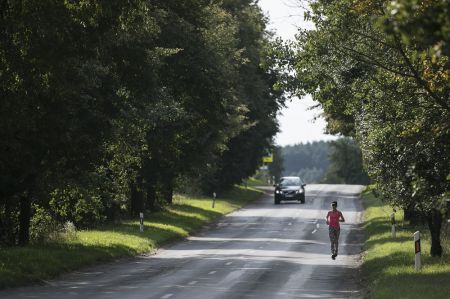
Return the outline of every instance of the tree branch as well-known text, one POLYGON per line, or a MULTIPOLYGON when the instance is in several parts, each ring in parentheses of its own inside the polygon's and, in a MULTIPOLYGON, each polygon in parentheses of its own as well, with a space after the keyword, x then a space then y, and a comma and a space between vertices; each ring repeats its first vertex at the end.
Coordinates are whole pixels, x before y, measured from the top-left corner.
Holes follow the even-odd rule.
POLYGON ((414 75, 409 74, 401 72, 384 65, 376 60, 372 57, 368 55, 355 50, 345 46, 342 47, 342 48, 358 55, 359 57, 353 55, 349 53, 344 51, 346 55, 348 55, 357 60, 364 63, 371 65, 376 66, 392 73, 394 73, 398 75, 411 78, 415 78, 414 75), (363 57, 367 59, 363 59, 360 57, 363 57))
POLYGON ((440 106, 449 111, 450 111, 450 107, 449 106, 445 101, 445 99, 443 99, 437 95, 436 94, 436 93, 431 90, 428 84, 422 77, 414 66, 404 50, 401 42, 398 36, 398 34, 394 33, 394 40, 396 41, 397 49, 402 57, 407 66, 413 74, 413 77, 418 83, 421 86, 427 91, 428 95, 434 99, 440 106))
POLYGON ((347 29, 350 33, 364 37, 373 41, 381 44, 387 47, 392 49, 396 49, 396 46, 383 41, 374 37, 361 32, 348 29, 347 29))

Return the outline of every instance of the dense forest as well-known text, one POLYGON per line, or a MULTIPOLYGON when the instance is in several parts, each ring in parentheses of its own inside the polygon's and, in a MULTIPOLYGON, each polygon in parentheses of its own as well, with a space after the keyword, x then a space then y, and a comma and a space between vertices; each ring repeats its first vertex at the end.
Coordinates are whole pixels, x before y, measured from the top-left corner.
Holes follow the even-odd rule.
POLYGON ((89 227, 105 221, 135 216, 142 210, 154 210, 171 203, 174 190, 195 186, 205 192, 227 188, 254 173, 278 129, 276 115, 284 101, 283 92, 274 84, 279 81, 280 71, 275 67, 270 35, 265 28, 267 21, 257 4, 252 0, 196 1, 163 0, 159 1, 130 0, 72 1, 43 0, 39 1, 0 1, 0 244, 23 245, 37 237, 43 226, 71 221, 79 228, 89 227))

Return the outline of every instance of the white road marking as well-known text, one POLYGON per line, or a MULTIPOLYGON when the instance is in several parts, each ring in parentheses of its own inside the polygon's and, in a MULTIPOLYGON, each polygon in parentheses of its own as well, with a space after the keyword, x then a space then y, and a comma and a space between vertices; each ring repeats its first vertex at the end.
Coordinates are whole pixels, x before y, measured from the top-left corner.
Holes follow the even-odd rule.
POLYGON ((293 223, 288 223, 289 226, 293 225, 291 224, 293 223))
POLYGON ((212 271, 208 273, 211 275, 214 274, 218 271, 212 271))
POLYGON ((173 294, 167 294, 165 295, 159 298, 164 299, 165 299, 169 298, 173 296, 173 294))
POLYGON ((234 262, 228 262, 224 265, 230 265, 234 262))
POLYGON ((316 233, 317 231, 317 229, 314 229, 312 232, 312 234, 316 233))
POLYGON ((187 284, 192 285, 194 285, 199 282, 197 281, 192 281, 187 284))

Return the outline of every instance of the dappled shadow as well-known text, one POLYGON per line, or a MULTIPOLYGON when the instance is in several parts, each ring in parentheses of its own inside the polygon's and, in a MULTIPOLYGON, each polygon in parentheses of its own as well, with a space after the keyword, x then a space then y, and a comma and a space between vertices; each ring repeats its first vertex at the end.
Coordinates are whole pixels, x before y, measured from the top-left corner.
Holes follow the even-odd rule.
MULTIPOLYGON (((111 244, 103 246, 96 244, 87 245, 75 243, 68 244, 54 243, 50 243, 43 246, 31 246, 24 248, 16 248, 2 251, 0 261, 2 273, 9 273, 9 277, 2 277, 1 281, 10 286, 18 286, 27 283, 38 283, 42 284, 44 280, 50 279, 56 277, 62 273, 69 272, 90 265, 113 260, 119 257, 132 257, 139 253, 134 248, 119 244, 111 244), (42 259, 44 261, 49 260, 47 255, 51 255, 51 263, 44 264, 38 260, 42 259), (27 273, 24 278, 17 269, 22 269, 23 272, 27 273), (18 276, 20 274, 20 280, 18 276)), ((5 285, 0 285, 0 289, 5 287, 5 285)))
POLYGON ((257 298, 286 298, 297 297, 338 298, 347 298, 359 295, 361 287, 357 284, 357 269, 336 261, 330 262, 328 256, 323 256, 324 260, 316 265, 308 265, 308 260, 289 257, 285 259, 267 259, 249 256, 243 256, 222 254, 213 258, 200 256, 186 258, 182 261, 178 258, 158 256, 136 258, 124 263, 116 263, 95 267, 66 276, 63 280, 54 281, 46 287, 30 287, 0 293, 1 299, 11 299, 35 297, 48 299, 65 298, 166 298, 168 293, 177 298, 241 298, 251 295, 257 298))
MULTIPOLYGON (((325 216, 327 211, 331 209, 330 207, 331 203, 335 198, 327 196, 313 197, 315 196, 306 195, 306 200, 305 204, 301 204, 299 201, 293 200, 283 200, 280 204, 276 205, 274 203, 274 199, 273 195, 269 195, 271 196, 266 196, 262 199, 245 207, 244 209, 250 208, 254 210, 269 209, 274 210, 273 216, 276 217, 276 211, 279 210, 294 209, 310 211, 313 210, 321 211, 323 214, 323 219, 325 216), (317 204, 318 201, 321 204, 317 204)), ((347 212, 355 212, 355 204, 359 207, 361 203, 360 198, 349 198, 347 199, 343 199, 339 201, 340 205, 339 205, 338 209, 344 213, 347 212)))
MULTIPOLYGON (((125 221, 119 225, 110 225, 97 229, 99 231, 108 231, 113 230, 116 232, 129 235, 133 235, 141 237, 148 237, 148 232, 162 231, 169 232, 172 230, 163 228, 165 226, 172 226, 190 232, 195 231, 211 220, 219 218, 222 214, 216 211, 204 209, 182 204, 176 204, 170 209, 155 213, 146 214, 148 218, 144 218, 144 233, 140 233, 140 225, 138 220, 134 220, 125 221), (182 213, 198 214, 196 215, 187 215, 182 213), (162 227, 156 227, 160 225, 162 227)), ((175 236, 176 234, 172 231, 175 236)))

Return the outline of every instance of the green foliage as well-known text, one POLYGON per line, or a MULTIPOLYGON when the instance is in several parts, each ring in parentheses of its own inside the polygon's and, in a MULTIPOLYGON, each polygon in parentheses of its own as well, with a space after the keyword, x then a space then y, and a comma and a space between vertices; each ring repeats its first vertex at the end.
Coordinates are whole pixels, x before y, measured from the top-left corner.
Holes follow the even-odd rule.
POLYGON ((40 239, 46 230, 46 224, 55 221, 60 225, 70 219, 77 227, 91 227, 105 220, 115 220, 147 210, 156 210, 172 202, 176 182, 188 178, 213 176, 228 187, 254 172, 265 148, 271 147, 273 135, 277 132, 276 113, 283 100, 283 92, 274 88, 280 74, 265 56, 271 51, 270 37, 265 30, 266 19, 254 1, 126 1, 44 1, 23 3, 7 1, 1 4, 0 27, 0 129, 0 242, 8 245, 27 244, 31 220, 36 235, 32 238, 40 239))
POLYGON ((283 173, 284 169, 284 158, 282 154, 282 150, 283 148, 279 146, 275 146, 273 150, 273 162, 268 164, 269 177, 274 178, 274 182, 278 182, 283 173))
POLYGON ((359 1, 344 0, 340 1, 313 1, 308 18, 314 22, 316 30, 299 32, 294 66, 297 72, 298 86, 302 93, 310 93, 323 107, 329 131, 355 137, 361 147, 365 166, 370 176, 379 186, 384 198, 393 204, 404 208, 411 207, 428 215, 433 239, 432 252, 440 256, 439 234, 441 221, 435 212, 441 210, 444 197, 450 186, 446 179, 450 168, 450 126, 446 119, 450 119, 450 108, 449 104, 450 88, 448 72, 449 68, 448 45, 448 15, 448 3, 440 1, 426 1, 404 0, 386 2, 377 0, 359 1))
POLYGON ((236 124, 239 129, 224 145, 224 150, 218 156, 217 160, 210 164, 210 169, 204 174, 203 183, 208 193, 213 191, 226 189, 235 184, 239 184, 244 179, 254 174, 261 163, 262 158, 268 150, 272 150, 272 137, 278 132, 278 126, 276 118, 277 112, 284 101, 283 91, 277 90, 275 85, 282 75, 280 71, 275 69, 275 65, 267 58, 272 48, 265 29, 266 21, 259 7, 252 1, 224 1, 224 6, 237 22, 238 34, 238 48, 243 50, 239 52, 241 63, 236 70, 237 72, 234 77, 240 84, 236 86, 236 96, 243 101, 245 109, 240 110, 243 114, 236 124))
POLYGON ((49 240, 51 240, 54 235, 57 231, 58 225, 56 222, 47 210, 35 205, 33 206, 34 212, 30 222, 30 239, 31 243, 36 244, 40 244, 44 243, 49 240))
POLYGON ((104 207, 99 196, 100 195, 89 193, 90 190, 83 190, 82 188, 73 186, 68 186, 63 189, 56 189, 50 194, 49 207, 56 219, 59 219, 61 222, 66 221, 71 221, 78 227, 86 227, 101 222, 104 216, 102 214, 104 207))
POLYGON ((363 167, 361 151, 357 143, 352 138, 341 138, 336 141, 331 141, 330 144, 331 149, 330 158, 330 165, 326 173, 322 182, 336 184, 336 183, 349 184, 363 184, 365 185, 369 183, 369 179, 367 174, 363 167))

